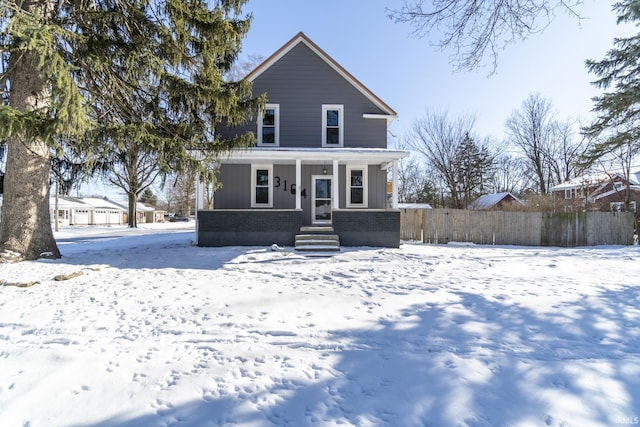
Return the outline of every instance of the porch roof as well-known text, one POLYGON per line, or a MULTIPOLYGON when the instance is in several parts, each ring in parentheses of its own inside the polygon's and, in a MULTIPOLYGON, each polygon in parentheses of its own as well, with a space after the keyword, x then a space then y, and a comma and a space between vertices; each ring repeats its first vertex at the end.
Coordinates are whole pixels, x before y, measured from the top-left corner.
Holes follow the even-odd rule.
POLYGON ((239 163, 259 161, 265 162, 268 161, 279 164, 293 164, 298 159, 307 164, 320 164, 325 162, 337 160, 342 163, 382 164, 407 157, 411 154, 407 151, 387 149, 365 148, 298 148, 276 147, 272 148, 258 147, 254 147, 246 150, 236 150, 221 159, 221 163, 239 163))

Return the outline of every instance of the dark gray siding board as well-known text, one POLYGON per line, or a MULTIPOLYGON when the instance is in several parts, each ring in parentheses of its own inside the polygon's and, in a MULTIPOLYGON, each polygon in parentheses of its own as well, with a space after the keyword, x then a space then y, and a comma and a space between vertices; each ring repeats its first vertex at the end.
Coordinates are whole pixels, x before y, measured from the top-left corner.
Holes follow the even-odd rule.
POLYGON ((387 190, 386 192, 387 171, 381 169, 379 165, 370 165, 368 169, 369 199, 368 207, 371 209, 385 209, 387 202, 386 198, 387 190))
POLYGON ((251 166, 247 164, 222 164, 218 178, 222 185, 214 194, 214 209, 247 209, 251 207, 250 193, 251 179, 251 166))
MULTIPOLYGON (((386 120, 377 119, 363 119, 363 114, 383 114, 385 113, 305 45, 300 43, 253 81, 253 95, 267 93, 268 103, 280 104, 280 147, 318 148, 322 146, 322 104, 340 104, 344 106, 344 148, 386 148, 387 144, 386 120)), ((255 121, 244 126, 231 130, 218 130, 224 135, 249 131, 256 133, 257 126, 255 121)))
POLYGON ((295 209, 295 194, 291 192, 291 188, 292 184, 295 184, 295 165, 274 165, 274 186, 273 193, 274 203, 273 208, 278 209, 295 209))

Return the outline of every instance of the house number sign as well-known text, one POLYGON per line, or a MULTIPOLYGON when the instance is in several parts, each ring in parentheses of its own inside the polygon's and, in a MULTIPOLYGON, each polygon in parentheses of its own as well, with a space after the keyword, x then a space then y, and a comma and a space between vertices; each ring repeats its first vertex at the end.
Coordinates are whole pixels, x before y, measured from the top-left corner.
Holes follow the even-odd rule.
MULTIPOLYGON (((291 184, 288 186, 286 178, 285 180, 281 180, 280 176, 275 176, 274 179, 275 181, 274 188, 280 188, 283 184, 283 189, 286 193, 288 191, 293 195, 297 194, 296 193, 296 184, 291 184)), ((301 194, 302 197, 305 198, 307 197, 306 190, 307 189, 302 189, 301 194)))

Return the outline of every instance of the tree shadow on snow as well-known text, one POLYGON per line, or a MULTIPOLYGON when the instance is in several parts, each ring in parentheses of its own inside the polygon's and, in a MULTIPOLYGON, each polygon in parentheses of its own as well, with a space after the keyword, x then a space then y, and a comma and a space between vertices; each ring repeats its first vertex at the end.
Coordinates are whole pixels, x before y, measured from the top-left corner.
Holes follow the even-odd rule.
MULTIPOLYGON (((460 292, 455 301, 412 306, 391 320, 380 320, 374 329, 333 331, 334 342, 347 343, 342 350, 336 350, 338 358, 329 379, 295 386, 285 392, 274 389, 266 392, 278 394, 280 403, 270 406, 253 405, 245 400, 230 398, 196 401, 155 414, 135 419, 106 420, 100 426, 147 426, 172 424, 189 426, 228 425, 270 426, 275 425, 308 426, 314 425, 475 426, 517 425, 611 425, 640 416, 640 300, 640 288, 630 286, 582 298, 579 302, 562 303, 539 312, 517 304, 505 303, 501 299, 460 292)), ((309 345, 310 351, 327 352, 309 345)), ((275 378, 281 373, 270 372, 275 378)))
POLYGON ((266 252, 268 248, 246 247, 199 247, 194 245, 194 231, 159 233, 146 235, 84 236, 61 239, 56 240, 62 255, 61 259, 47 262, 61 262, 67 264, 86 266, 96 264, 105 264, 116 268, 145 269, 167 268, 184 269, 199 269, 214 270, 241 256, 256 252, 266 252))

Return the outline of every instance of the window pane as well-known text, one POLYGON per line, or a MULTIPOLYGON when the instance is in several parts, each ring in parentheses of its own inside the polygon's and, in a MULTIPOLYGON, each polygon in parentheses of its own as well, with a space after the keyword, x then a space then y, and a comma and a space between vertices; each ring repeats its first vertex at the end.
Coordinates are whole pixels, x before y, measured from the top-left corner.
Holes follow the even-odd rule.
POLYGON ((273 127, 263 127, 262 132, 262 143, 268 143, 272 144, 275 143, 275 128, 273 127))
POLYGON ((269 202, 269 191, 268 187, 257 187, 256 190, 256 198, 255 203, 258 204, 268 204, 269 202))
POLYGON ((275 124, 275 110, 273 109, 267 109, 264 111, 263 118, 263 125, 270 126, 274 126, 275 124))
POLYGON ((326 112, 327 116, 327 120, 326 125, 329 126, 339 126, 339 111, 337 110, 327 110, 326 112))
POLYGON ((269 184, 269 171, 265 169, 260 169, 256 170, 256 185, 259 186, 268 186, 269 184))
POLYGON ((363 171, 361 170, 352 170, 351 173, 351 186, 354 187, 362 187, 363 185, 363 171))
POLYGON ((331 188, 331 180, 319 179, 317 180, 316 181, 316 195, 315 193, 316 198, 321 199, 326 199, 330 198, 331 188))
POLYGON ((328 128, 326 131, 326 143, 328 144, 339 145, 339 129, 337 128, 328 128))
POLYGON ((364 203, 363 192, 363 188, 351 188, 351 204, 362 204, 364 203))

